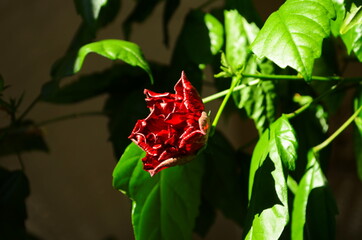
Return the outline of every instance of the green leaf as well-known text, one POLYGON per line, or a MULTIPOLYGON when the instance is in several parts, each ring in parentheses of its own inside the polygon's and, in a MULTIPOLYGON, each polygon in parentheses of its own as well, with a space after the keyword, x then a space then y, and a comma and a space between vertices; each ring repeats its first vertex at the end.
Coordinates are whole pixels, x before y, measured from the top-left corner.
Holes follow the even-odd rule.
MULTIPOLYGON (((362 142, 362 112, 360 112, 359 116, 355 117, 355 122, 356 126, 354 130, 355 152, 357 164, 357 172, 360 179, 362 182, 362 148, 361 150, 362 142)), ((357 111, 357 110, 361 105, 362 107, 362 87, 359 87, 354 98, 354 110, 357 111)))
POLYGON ((25 221, 27 217, 27 213, 26 209, 25 200, 30 193, 28 180, 23 171, 16 170, 18 171, 9 171, 4 169, 0 167, 0 231, 0 235, 2 239, 26 239, 25 221))
POLYGON ((244 194, 242 191, 241 177, 238 170, 237 161, 241 161, 237 157, 236 152, 228 141, 220 132, 216 131, 214 135, 209 139, 207 147, 203 153, 207 161, 206 170, 207 174, 204 175, 202 190, 204 198, 215 208, 221 210, 224 216, 232 220, 236 223, 242 226, 243 215, 245 215, 245 207, 247 204, 247 199, 244 199, 244 194))
POLYGON ((321 54, 322 43, 323 39, 329 36, 330 32, 330 20, 335 17, 335 11, 332 1, 328 0, 312 0, 308 1, 292 0, 288 0, 275 12, 269 17, 253 43, 251 47, 253 52, 260 58, 266 57, 282 68, 289 66, 298 71, 308 81, 312 74, 314 59, 319 58, 321 54))
POLYGON ((356 7, 357 6, 353 3, 352 2, 351 8, 349 12, 347 12, 346 16, 340 28, 340 33, 343 34, 347 32, 355 26, 358 25, 362 24, 362 12, 361 8, 362 6, 356 7))
POLYGON ((244 107, 248 116, 254 120, 256 127, 261 135, 265 129, 269 127, 269 126, 275 119, 275 113, 276 105, 275 101, 277 96, 276 96, 274 83, 271 81, 261 81, 258 85, 250 86, 244 89, 241 93, 245 95, 240 103, 243 101, 244 107))
POLYGON ((135 7, 131 13, 123 23, 122 26, 124 34, 127 40, 128 39, 129 39, 132 29, 132 24, 136 22, 141 23, 147 19, 151 14, 156 7, 161 1, 162 0, 137 0, 136 6, 135 7))
POLYGON ((217 18, 216 18, 212 15, 208 13, 206 13, 204 17, 204 21, 207 28, 209 32, 210 44, 210 49, 212 54, 214 55, 218 54, 222 47, 223 47, 224 39, 224 31, 223 26, 217 18))
POLYGON ((49 150, 43 138, 43 134, 42 130, 29 121, 27 121, 15 126, 8 128, 0 128, 0 156, 25 152, 32 151, 39 151, 48 152, 49 150))
POLYGON ((228 65, 232 68, 235 73, 243 67, 246 63, 247 57, 250 53, 249 45, 253 42, 259 30, 257 26, 253 23, 249 24, 236 10, 224 11, 225 19, 226 47, 226 58, 228 65))
MULTIPOLYGON (((96 19, 93 19, 94 15, 92 2, 88 0, 75 0, 76 6, 83 18, 83 21, 78 28, 64 56, 59 59, 54 63, 52 67, 51 74, 53 80, 58 80, 67 76, 74 74, 73 70, 79 48, 83 47, 82 46, 91 42, 96 38, 96 33, 98 29, 105 26, 114 20, 118 13, 120 8, 120 0, 107 0, 107 4, 101 6, 96 19)), ((100 0, 98 3, 105 1, 105 0, 100 0)))
POLYGON ((292 220, 292 239, 299 240, 306 239, 306 237, 312 239, 333 239, 334 217, 337 211, 334 201, 330 194, 324 190, 327 187, 327 182, 314 152, 311 149, 308 154, 308 162, 305 173, 300 181, 297 193, 296 193, 293 205, 292 220), (310 197, 313 191, 317 192, 319 196, 319 199, 314 201, 320 201, 320 208, 316 209, 315 216, 307 216, 307 204, 309 207, 311 203, 310 197), (319 217, 321 221, 314 224, 318 224, 318 229, 312 233, 308 231, 308 225, 306 231, 308 233, 307 237, 304 233, 308 218, 313 220, 313 217, 319 217), (322 195, 320 195, 320 190, 323 190, 322 195))
POLYGON ((143 54, 140 48, 137 44, 130 42, 121 40, 109 39, 107 40, 103 40, 85 45, 79 50, 78 55, 76 61, 74 65, 74 73, 77 73, 81 68, 86 55, 93 52, 112 60, 122 60, 127 63, 133 66, 137 66, 145 70, 148 74, 151 80, 151 83, 153 83, 153 78, 150 67, 145 59, 144 60, 143 54))
POLYGON ((341 0, 331 0, 333 3, 335 8, 336 14, 335 20, 332 20, 331 23, 331 30, 334 37, 338 37, 340 34, 340 29, 342 24, 344 20, 346 11, 345 6, 344 0, 340 1, 341 0))
POLYGON ((356 56, 361 63, 362 61, 362 26, 361 24, 355 26, 346 33, 342 35, 341 36, 342 39, 347 49, 348 54, 349 54, 353 51, 356 56))
POLYGON ((187 164, 166 169, 151 178, 147 172, 142 169, 142 161, 139 160, 143 155, 135 144, 131 143, 119 161, 113 173, 113 182, 115 187, 118 187, 133 200, 132 221, 136 240, 183 239, 187 240, 192 238, 192 232, 198 212, 200 201, 201 182, 203 169, 203 159, 197 158, 187 164))
POLYGON ((282 162, 279 157, 275 158, 272 152, 268 158, 270 146, 274 141, 268 129, 267 129, 260 138, 253 152, 249 178, 249 204, 246 225, 244 231, 245 239, 279 239, 283 231, 289 220, 288 201, 288 192, 286 180, 283 169, 282 162))
POLYGON ((270 157, 275 160, 279 159, 283 162, 284 166, 291 170, 295 170, 295 164, 297 157, 298 142, 296 138, 296 134, 293 127, 289 122, 288 118, 283 115, 270 126, 270 157))

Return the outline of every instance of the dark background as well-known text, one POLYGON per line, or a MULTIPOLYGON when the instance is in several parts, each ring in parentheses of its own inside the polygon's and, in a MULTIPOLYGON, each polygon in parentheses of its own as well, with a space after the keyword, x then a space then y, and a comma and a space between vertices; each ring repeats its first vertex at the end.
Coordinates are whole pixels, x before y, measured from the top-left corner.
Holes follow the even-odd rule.
MULTIPOLYGON (((26 225, 29 231, 43 239, 52 240, 77 240, 133 239, 130 214, 130 202, 125 196, 112 188, 112 173, 115 162, 106 127, 107 119, 103 117, 92 117, 65 121, 44 127, 45 137, 51 150, 49 154, 36 152, 23 154, 25 170, 30 182, 31 193, 26 202, 28 210, 28 218, 26 225)), ((38 95, 43 83, 49 80, 49 71, 54 61, 63 55, 81 20, 74 8, 73 1, 25 0, 0 0, 0 72, 11 87, 5 92, 6 96, 18 97, 25 91, 24 103, 20 109, 22 110, 38 95)), ((362 184, 357 180, 351 140, 351 128, 334 142, 340 150, 332 152, 333 159, 329 167, 328 176, 339 207, 340 214, 337 219, 338 239, 358 239, 362 234, 362 184)), ((131 40, 140 45, 147 59, 167 63, 170 59, 171 50, 162 46, 162 32, 161 25, 162 3, 144 25, 134 25, 131 40)), ((39 103, 28 116, 38 122, 70 113, 101 110, 106 96, 102 96, 83 103, 66 106, 39 103)), ((231 116, 229 120, 224 122, 223 128, 235 145, 248 141, 255 132, 250 130, 250 123, 246 123, 241 127, 237 124, 239 120, 237 116, 231 116)), ((237 226, 219 214, 216 225, 212 229, 206 239, 240 239, 241 231, 237 226)), ((123 1, 120 13, 114 23, 99 32, 98 40, 110 38, 124 39, 121 29, 121 23, 134 7, 134 1, 123 1)), ((186 12, 193 7, 199 6, 202 1, 183 0, 179 9, 171 20, 171 49, 174 44, 186 12)), ((86 60, 81 73, 93 72, 110 65, 110 61, 91 54, 86 60)), ((257 1, 256 6, 264 19, 279 7, 283 1, 257 1)), ((346 120, 338 115, 350 116, 351 111, 347 106, 332 117, 331 126, 332 131, 346 120)), ((10 169, 19 169, 19 162, 15 156, 0 158, 0 166, 5 166, 10 169)), ((362 75, 356 66, 350 65, 346 72, 348 76, 362 75)), ((5 116, 0 113, 0 127, 6 123, 5 116)), ((203 95, 212 94, 212 89, 206 88, 203 95)))

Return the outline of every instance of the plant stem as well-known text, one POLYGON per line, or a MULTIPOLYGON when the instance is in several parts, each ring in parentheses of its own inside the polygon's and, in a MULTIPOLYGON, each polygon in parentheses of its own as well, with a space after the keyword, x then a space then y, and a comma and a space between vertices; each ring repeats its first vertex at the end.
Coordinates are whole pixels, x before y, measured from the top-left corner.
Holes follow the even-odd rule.
POLYGON ((216 115, 214 120, 212 124, 212 127, 210 135, 212 136, 215 129, 217 125, 223 111, 231 95, 234 90, 234 89, 240 81, 241 80, 241 76, 237 76, 235 80, 232 84, 226 95, 221 104, 216 115))
MULTIPOLYGON (((262 79, 275 80, 303 80, 305 79, 301 76, 293 75, 277 75, 257 74, 244 74, 243 72, 242 77, 246 77, 262 79)), ((362 79, 362 77, 355 77, 347 78, 336 76, 329 76, 325 77, 319 76, 312 76, 310 80, 311 81, 328 81, 332 80, 341 81, 361 81, 362 79)))
POLYGON ((314 147, 313 146, 313 151, 316 153, 323 149, 324 148, 329 144, 342 132, 348 127, 350 123, 354 121, 354 120, 358 115, 361 111, 362 110, 362 106, 360 106, 352 116, 339 128, 329 137, 323 142, 320 144, 314 147))
MULTIPOLYGON (((202 99, 203 103, 207 103, 222 97, 228 94, 230 90, 231 89, 227 89, 223 91, 222 91, 204 98, 202 99)), ((244 88, 258 84, 261 81, 257 79, 257 80, 252 81, 247 84, 242 84, 238 86, 236 86, 233 90, 233 91, 237 91, 244 88)))
POLYGON ((62 116, 47 120, 44 121, 36 124, 35 125, 39 127, 43 126, 57 122, 65 120, 79 118, 79 117, 94 116, 101 116, 105 114, 103 112, 99 112, 93 111, 93 112, 75 113, 62 116))
POLYGON ((292 193, 295 195, 298 189, 298 183, 289 175, 288 174, 287 180, 287 184, 292 193))
POLYGON ((312 101, 308 103, 307 103, 299 108, 293 112, 292 113, 284 114, 288 119, 290 119, 298 115, 303 112, 307 109, 313 104, 319 101, 326 96, 335 91, 338 86, 338 84, 337 84, 333 86, 328 90, 316 98, 312 101))
POLYGON ((28 107, 21 115, 18 119, 17 121, 19 121, 19 122, 24 119, 29 112, 36 104, 39 101, 40 97, 41 96, 39 96, 35 98, 28 107))

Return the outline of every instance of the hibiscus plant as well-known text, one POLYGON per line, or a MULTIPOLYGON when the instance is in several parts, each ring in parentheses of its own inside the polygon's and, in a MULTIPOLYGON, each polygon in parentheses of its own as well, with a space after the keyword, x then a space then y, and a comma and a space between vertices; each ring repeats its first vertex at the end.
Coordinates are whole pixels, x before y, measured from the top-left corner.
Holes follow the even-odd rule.
MULTIPOLYGON (((109 94, 103 112, 109 119, 108 127, 117 162, 113 174, 113 187, 129 197, 132 202, 132 222, 136 240, 191 240, 195 234, 205 237, 214 222, 217 210, 242 228, 242 239, 334 239, 337 207, 326 176, 331 144, 348 126, 353 126, 356 164, 355 174, 362 178, 362 76, 344 76, 347 64, 362 62, 362 17, 360 1, 336 0, 286 0, 263 24, 251 0, 204 1, 199 7, 188 11, 173 50, 170 64, 159 64, 146 60, 140 46, 128 40, 132 33, 132 23, 146 21, 155 8, 163 2, 163 22, 164 44, 169 45, 169 23, 180 4, 180 0, 136 1, 134 9, 123 23, 124 39, 107 39, 96 41, 97 31, 114 20, 119 10, 120 0, 87 1, 75 0, 77 10, 83 20, 67 52, 54 64, 49 82, 45 83, 39 95, 22 114, 16 115, 21 100, 5 100, 2 95, 6 87, 0 78, 0 109, 10 116, 9 126, 0 129, 0 155, 17 154, 30 150, 48 151, 41 130, 44 125, 68 118, 92 115, 92 113, 65 116, 40 123, 27 119, 28 112, 39 102, 62 104, 72 104, 103 94, 109 94), (247 146, 234 146, 220 128, 220 119, 223 118, 226 125, 230 114, 239 114, 242 126, 248 119, 253 122, 257 137, 240 133, 240 138, 247 139, 247 146), (67 76, 76 75, 80 70, 88 53, 95 53, 116 62, 104 71, 80 76, 77 80, 65 85, 60 83, 67 76), (351 114, 341 117, 345 123, 333 129, 328 128, 329 120, 342 106, 348 106, 351 114), (211 83, 215 93, 207 96, 203 92, 203 88, 211 83), (210 101, 217 104, 216 110, 210 110, 210 101)), ((0 179, 18 179, 17 184, 23 184, 22 193, 16 196, 21 204, 28 193, 26 176, 22 172, 0 169, 0 179)))

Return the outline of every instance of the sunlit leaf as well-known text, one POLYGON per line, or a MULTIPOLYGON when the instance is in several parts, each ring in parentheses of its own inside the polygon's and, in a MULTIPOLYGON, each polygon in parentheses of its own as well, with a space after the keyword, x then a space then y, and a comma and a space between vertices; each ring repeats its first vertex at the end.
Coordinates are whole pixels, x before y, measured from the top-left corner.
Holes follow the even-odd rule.
POLYGON ((270 157, 273 159, 281 159, 284 165, 290 170, 295 170, 295 163, 297 158, 297 154, 298 142, 296 138, 296 134, 288 119, 283 114, 278 120, 271 124, 270 131, 270 136, 271 134, 270 141, 271 141, 270 146, 271 147, 270 152, 270 157))
POLYGON ((139 150, 137 145, 131 143, 122 156, 117 165, 113 173, 113 182, 114 186, 129 196, 133 200, 132 221, 136 240, 183 239, 191 239, 196 217, 197 217, 200 200, 201 183, 203 167, 203 159, 197 158, 187 164, 180 166, 167 169, 152 177, 147 172, 142 169, 142 161, 140 161, 144 153, 139 150))
POLYGON ((229 11, 225 11, 225 22, 226 44, 226 59, 228 64, 235 72, 241 68, 246 64, 248 54, 250 54, 249 46, 254 40, 259 30, 257 26, 253 23, 249 23, 235 10, 231 10, 229 11))
POLYGON ((308 154, 308 162, 305 173, 300 181, 298 189, 294 199, 292 217, 292 239, 299 240, 306 239, 307 236, 311 239, 333 239, 334 231, 334 216, 337 210, 334 201, 329 192, 322 190, 327 188, 327 181, 322 171, 317 158, 317 157, 311 149, 308 154), (319 198, 315 201, 322 203, 318 209, 318 213, 314 212, 314 216, 307 216, 307 206, 310 206, 311 196, 312 192, 319 194, 319 198), (312 226, 317 230, 312 232, 308 231, 307 221, 313 221, 313 217, 321 218, 322 221, 318 221, 318 226, 312 226), (308 234, 305 237, 305 227, 308 234), (319 193, 320 189, 324 192, 319 193))
POLYGON ((342 39, 347 49, 347 51, 349 54, 353 51, 356 56, 361 63, 362 61, 362 24, 358 25, 357 25, 352 28, 346 33, 341 36, 342 39))
POLYGON ((109 39, 107 40, 103 40, 85 45, 79 50, 78 55, 76 61, 74 65, 74 73, 78 72, 81 68, 84 60, 86 56, 90 53, 96 53, 112 60, 121 60, 133 66, 137 66, 141 68, 147 72, 152 82, 153 82, 153 78, 150 67, 145 59, 144 60, 143 54, 140 48, 137 44, 131 42, 120 40, 109 39))
POLYGON ((282 161, 278 158, 274 158, 271 153, 269 158, 269 150, 273 151, 269 146, 274 140, 267 128, 260 138, 254 150, 250 169, 249 182, 249 203, 246 224, 244 231, 245 239, 278 239, 281 235, 289 219, 287 188, 286 178, 283 170, 282 161))
POLYGON ((352 3, 350 11, 348 12, 347 13, 343 22, 340 29, 340 33, 343 34, 347 32, 355 26, 361 24, 362 24, 362 12, 361 8, 362 6, 357 7, 354 3, 352 3))
POLYGON ((204 18, 205 24, 209 31, 210 45, 210 49, 212 54, 215 55, 220 51, 223 46, 224 40, 224 32, 223 25, 219 22, 217 18, 216 18, 212 15, 208 13, 204 15, 204 18))
POLYGON ((292 0, 288 0, 277 11, 270 15, 251 47, 253 51, 259 58, 266 57, 282 68, 289 66, 301 73, 306 80, 310 79, 313 69, 314 59, 320 57, 321 53, 323 39, 329 36, 330 32, 330 20, 335 17, 335 12, 333 4, 330 0, 312 0, 308 1, 292 0))

